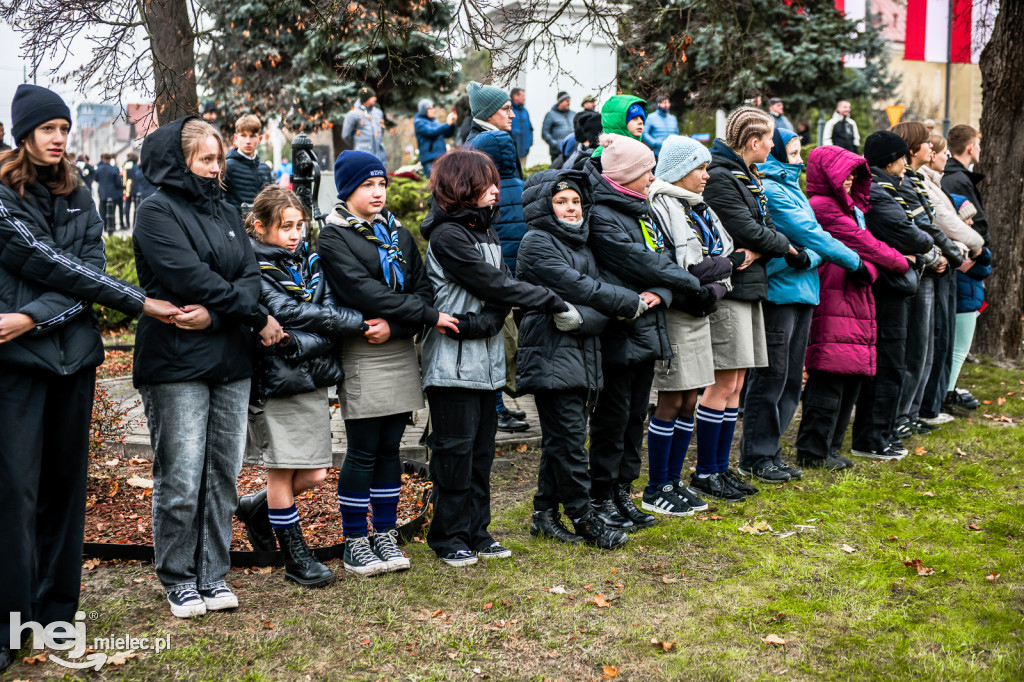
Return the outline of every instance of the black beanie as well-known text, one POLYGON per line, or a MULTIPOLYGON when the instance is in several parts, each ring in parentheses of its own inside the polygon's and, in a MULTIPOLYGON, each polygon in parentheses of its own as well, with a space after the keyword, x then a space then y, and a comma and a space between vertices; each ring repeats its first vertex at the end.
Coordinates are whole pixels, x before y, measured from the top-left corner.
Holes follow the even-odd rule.
POLYGON ((582 110, 574 119, 574 134, 578 143, 588 142, 590 146, 595 148, 600 145, 599 138, 602 132, 601 114, 594 111, 582 110))
POLYGON ((39 86, 28 84, 20 84, 17 89, 12 104, 12 134, 16 144, 20 144, 36 127, 50 120, 59 118, 64 119, 71 123, 71 115, 70 110, 61 97, 51 90, 39 86))
POLYGON ((870 166, 883 168, 899 158, 907 155, 909 149, 905 140, 894 132, 884 130, 873 133, 866 138, 864 148, 864 157, 870 166))
POLYGON ((582 199, 583 193, 578 185, 573 179, 560 179, 552 185, 552 196, 566 190, 574 190, 582 199))

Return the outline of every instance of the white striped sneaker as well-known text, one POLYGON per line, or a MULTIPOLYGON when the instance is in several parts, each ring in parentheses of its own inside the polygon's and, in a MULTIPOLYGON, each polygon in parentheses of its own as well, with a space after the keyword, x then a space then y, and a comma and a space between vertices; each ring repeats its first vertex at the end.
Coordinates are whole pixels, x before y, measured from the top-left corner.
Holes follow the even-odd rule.
POLYGON ((696 512, 681 498, 676 494, 674 484, 669 482, 653 492, 645 488, 641 505, 642 509, 649 512, 666 515, 681 516, 691 516, 696 512))

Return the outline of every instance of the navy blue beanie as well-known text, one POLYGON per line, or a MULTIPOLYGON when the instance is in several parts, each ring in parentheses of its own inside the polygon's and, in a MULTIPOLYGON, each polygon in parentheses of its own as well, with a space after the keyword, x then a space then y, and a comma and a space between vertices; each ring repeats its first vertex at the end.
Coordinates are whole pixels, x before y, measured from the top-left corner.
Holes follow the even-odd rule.
POLYGON ((61 97, 49 89, 30 84, 20 84, 17 89, 12 102, 12 133, 16 144, 20 144, 35 128, 44 123, 53 119, 64 119, 71 123, 71 111, 61 97))
POLYGON ((375 155, 360 151, 343 151, 338 157, 334 166, 334 177, 339 199, 344 201, 367 179, 373 177, 383 177, 387 184, 387 173, 384 165, 375 155))
POLYGON ((636 102, 629 107, 627 111, 626 118, 627 123, 634 118, 638 116, 645 120, 647 116, 644 106, 640 103, 636 102))

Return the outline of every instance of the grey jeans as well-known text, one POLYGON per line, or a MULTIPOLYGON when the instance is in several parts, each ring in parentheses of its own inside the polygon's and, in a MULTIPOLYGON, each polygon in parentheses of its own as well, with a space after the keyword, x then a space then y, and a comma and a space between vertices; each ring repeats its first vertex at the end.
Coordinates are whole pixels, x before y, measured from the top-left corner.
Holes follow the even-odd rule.
POLYGON ((933 362, 934 342, 935 277, 926 276, 921 279, 916 295, 910 299, 910 307, 907 329, 906 364, 902 389, 899 400, 898 418, 908 418, 912 421, 918 418, 920 409, 933 362))
POLYGON ((236 481, 242 464, 247 430, 247 406, 250 389, 250 378, 222 384, 199 381, 146 385, 140 387, 154 452, 153 529, 157 576, 167 591, 188 587, 206 590, 225 585, 225 577, 230 567, 229 549, 232 536, 232 518, 237 505, 236 481))

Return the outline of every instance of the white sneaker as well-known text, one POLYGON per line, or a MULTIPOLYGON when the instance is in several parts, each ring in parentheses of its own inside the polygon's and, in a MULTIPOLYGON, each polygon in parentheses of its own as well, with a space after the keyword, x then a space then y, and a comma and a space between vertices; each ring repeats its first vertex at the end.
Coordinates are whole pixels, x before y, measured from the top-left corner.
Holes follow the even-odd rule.
POLYGON ((928 424, 937 426, 949 423, 955 421, 954 417, 948 413, 940 412, 933 418, 920 417, 920 420, 928 424))

